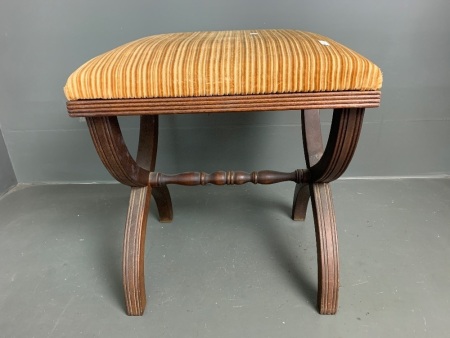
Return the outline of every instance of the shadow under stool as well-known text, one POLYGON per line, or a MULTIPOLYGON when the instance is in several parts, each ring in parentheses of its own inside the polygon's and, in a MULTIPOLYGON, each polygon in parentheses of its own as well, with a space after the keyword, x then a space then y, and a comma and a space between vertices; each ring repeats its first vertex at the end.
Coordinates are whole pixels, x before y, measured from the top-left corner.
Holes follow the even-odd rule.
POLYGON ((245 183, 268 184, 291 181, 296 183, 291 216, 295 220, 304 220, 309 199, 311 201, 316 232, 318 267, 318 309, 321 314, 335 314, 337 309, 339 285, 338 243, 333 202, 329 183, 342 175, 352 159, 360 134, 365 108, 379 107, 382 76, 380 69, 366 58, 329 38, 313 33, 294 30, 275 29, 271 30, 256 30, 179 33, 150 36, 123 45, 90 60, 71 74, 64 89, 66 95, 69 115, 73 117, 85 117, 96 149, 104 165, 116 180, 131 187, 123 250, 123 280, 127 314, 142 315, 146 304, 144 273, 144 253, 146 225, 151 195, 155 200, 161 222, 170 222, 173 216, 171 199, 167 184, 177 184, 189 186, 212 184, 220 185, 245 183), (155 171, 158 137, 158 115, 240 112, 296 110, 301 112, 303 143, 307 168, 284 172, 266 170, 249 173, 241 171, 219 171, 209 174, 202 172, 188 172, 171 175, 155 171), (140 131, 137 157, 130 155, 121 133, 118 116, 140 116, 140 131), (322 141, 319 109, 334 109, 329 137, 325 147, 322 141))

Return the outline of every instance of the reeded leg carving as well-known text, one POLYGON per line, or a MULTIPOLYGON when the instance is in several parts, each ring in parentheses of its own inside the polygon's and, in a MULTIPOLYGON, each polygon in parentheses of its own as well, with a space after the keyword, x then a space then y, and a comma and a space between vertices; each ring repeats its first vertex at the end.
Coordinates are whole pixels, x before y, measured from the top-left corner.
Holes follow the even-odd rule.
MULTIPOLYGON (((358 142, 364 115, 364 108, 354 108, 350 109, 335 109, 333 115, 329 138, 325 150, 317 163, 311 165, 311 178, 312 182, 330 182, 340 177, 347 168, 354 154, 358 142)), ((320 133, 320 124, 318 128, 320 133)))
POLYGON ((112 176, 118 181, 129 186, 146 186, 148 182, 149 171, 138 164, 130 154, 125 144, 117 118, 114 115, 110 117, 87 117, 86 119, 92 139, 96 148, 98 154, 103 163, 112 176))
POLYGON ((338 302, 339 278, 339 269, 338 246, 335 217, 331 192, 330 187, 328 183, 315 183, 310 185, 311 193, 311 202, 313 211, 316 235, 317 254, 318 264, 318 309, 321 314, 336 314, 338 302))
POLYGON ((135 161, 130 154, 126 146, 116 117, 91 117, 87 118, 89 128, 94 144, 101 159, 108 170, 118 181, 132 187, 125 229, 123 259, 123 280, 127 314, 132 315, 142 315, 145 309, 146 301, 144 270, 145 240, 146 227, 151 196, 155 199, 161 221, 168 222, 172 221, 172 205, 169 190, 165 187, 159 187, 152 189, 149 182, 150 172, 154 171, 156 159, 158 135, 158 116, 148 116, 141 116, 138 153, 135 161))
POLYGON ((325 151, 323 146, 320 122, 319 110, 310 110, 302 111, 302 127, 303 141, 306 163, 309 170, 309 193, 305 192, 305 186, 297 185, 294 196, 293 211, 293 219, 301 219, 305 217, 308 197, 311 196, 316 235, 318 266, 318 309, 321 314, 335 314, 338 306, 339 274, 338 245, 334 210, 330 187, 328 183, 340 177, 349 165, 357 145, 364 115, 364 108, 353 108, 349 109, 335 109, 329 136, 325 151))
MULTIPOLYGON (((156 202, 159 214, 161 220, 169 223, 172 219, 172 205, 169 190, 165 187, 152 189, 148 181, 147 187, 137 188, 132 188, 126 225, 124 241, 123 264, 123 276, 124 288, 127 312, 130 315, 142 315, 144 311, 146 303, 145 280, 144 272, 145 240, 146 228, 150 201, 150 197, 153 196, 156 202)), ((152 172, 155 168, 157 150, 158 134, 158 116, 141 116, 140 131, 138 150, 136 162, 142 167, 152 172)))
POLYGON ((132 187, 131 192, 129 206, 125 230, 123 253, 123 281, 125 297, 126 310, 128 315, 138 316, 142 315, 145 309, 146 303, 145 281, 144 270, 145 242, 147 220, 152 187, 132 187))

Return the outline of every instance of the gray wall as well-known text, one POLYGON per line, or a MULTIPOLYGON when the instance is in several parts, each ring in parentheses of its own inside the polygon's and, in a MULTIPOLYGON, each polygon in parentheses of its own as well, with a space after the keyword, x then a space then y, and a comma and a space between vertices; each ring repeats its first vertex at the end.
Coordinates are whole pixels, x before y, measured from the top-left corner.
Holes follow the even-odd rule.
MULTIPOLYGON (((19 182, 64 181, 90 182, 111 180, 94 153, 84 122, 67 117, 62 89, 68 75, 89 58, 123 43, 146 35, 178 31, 269 28, 293 28, 321 33, 343 43, 365 55, 380 66, 384 73, 382 108, 368 110, 360 145, 346 176, 402 176, 450 174, 450 31, 450 0, 315 1, 283 0, 274 1, 256 0, 229 0, 225 1, 187 0, 143 1, 86 0, 68 1, 46 0, 3 0, 0 9, 0 122, 19 182)), ((298 112, 284 112, 240 115, 163 117, 160 144, 159 168, 164 171, 234 169, 271 169, 290 170, 303 166, 298 112)), ((127 118, 123 123, 126 136, 135 145, 136 121, 127 118)), ((329 116, 326 112, 323 127, 328 128, 329 116)))
POLYGON ((0 129, 0 196, 8 191, 12 187, 17 184, 17 182, 11 163, 7 149, 4 141, 3 136, 0 129))

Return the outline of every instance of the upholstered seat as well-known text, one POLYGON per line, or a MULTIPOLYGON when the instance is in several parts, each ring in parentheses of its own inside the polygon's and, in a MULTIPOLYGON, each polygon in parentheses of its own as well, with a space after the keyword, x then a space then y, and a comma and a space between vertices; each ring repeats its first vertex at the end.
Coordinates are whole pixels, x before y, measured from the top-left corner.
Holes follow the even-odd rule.
POLYGON ((94 58, 83 65, 70 76, 64 89, 68 100, 87 99, 108 99, 234 95, 338 91, 367 91, 381 89, 382 75, 380 69, 366 58, 346 47, 326 37, 313 33, 291 30, 253 30, 183 33, 157 35, 144 38, 126 44, 94 58))

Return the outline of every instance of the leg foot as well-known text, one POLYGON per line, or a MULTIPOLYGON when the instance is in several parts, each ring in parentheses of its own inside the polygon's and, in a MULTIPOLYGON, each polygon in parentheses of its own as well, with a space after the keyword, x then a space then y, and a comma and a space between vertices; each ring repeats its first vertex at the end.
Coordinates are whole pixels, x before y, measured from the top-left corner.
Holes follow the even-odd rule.
POLYGON ((309 184, 296 184, 294 195, 293 205, 292 210, 292 219, 295 221, 304 221, 306 216, 307 208, 310 195, 309 184))
POLYGON ((335 217, 330 186, 328 183, 314 183, 310 185, 313 212, 315 225, 318 263, 318 309, 321 314, 335 314, 337 310, 339 283, 339 269, 338 246, 335 217))
POLYGON ((152 188, 152 195, 155 200, 157 207, 159 215, 159 221, 161 222, 168 223, 172 221, 173 217, 173 212, 171 199, 169 191, 166 185, 161 187, 156 187, 152 188))
POLYGON ((143 314, 146 304, 146 298, 144 273, 145 237, 151 191, 151 187, 132 187, 131 193, 125 232, 123 258, 123 280, 125 297, 126 309, 128 315, 139 316, 143 314))

